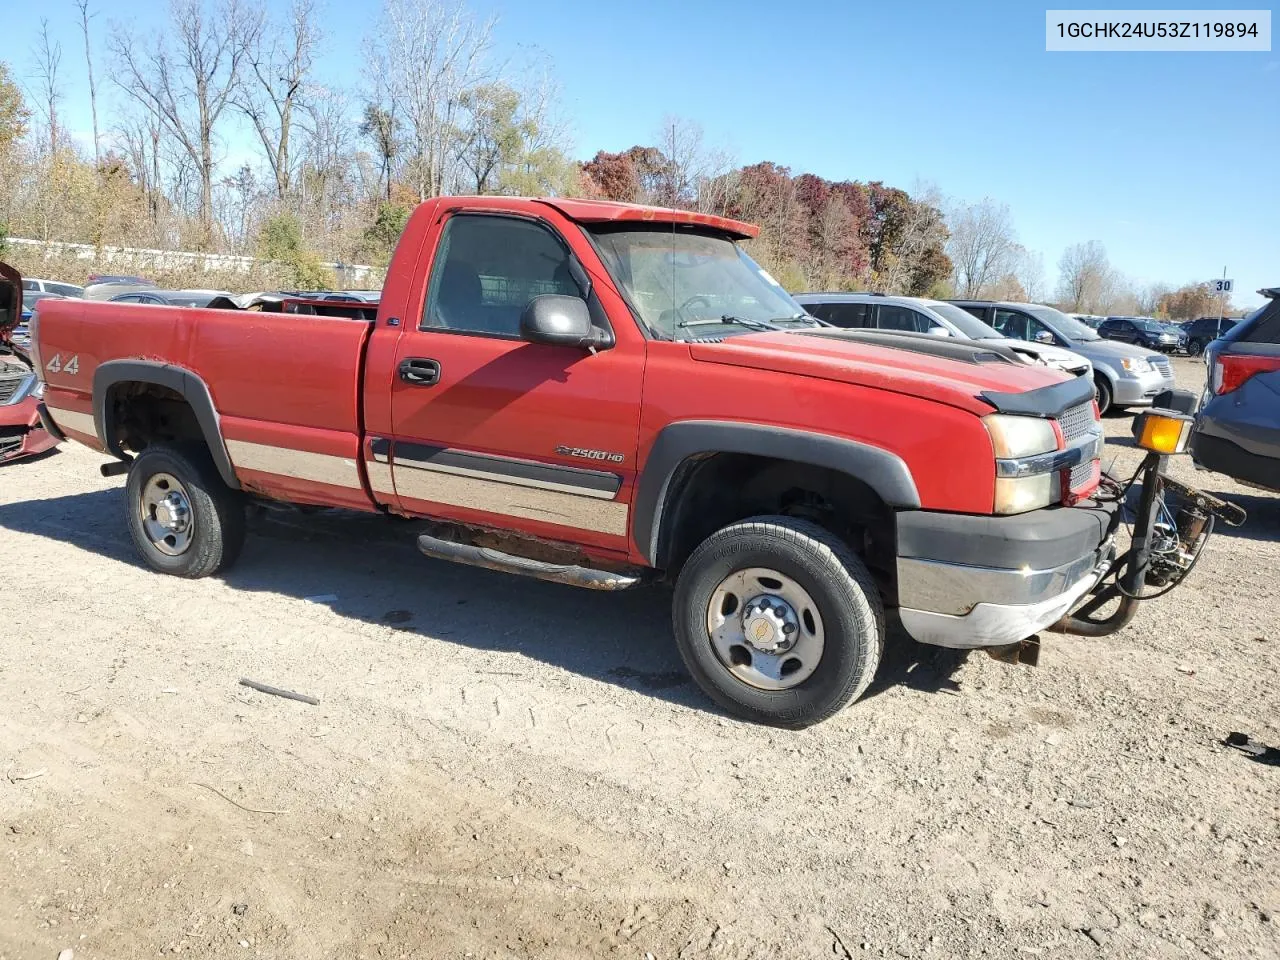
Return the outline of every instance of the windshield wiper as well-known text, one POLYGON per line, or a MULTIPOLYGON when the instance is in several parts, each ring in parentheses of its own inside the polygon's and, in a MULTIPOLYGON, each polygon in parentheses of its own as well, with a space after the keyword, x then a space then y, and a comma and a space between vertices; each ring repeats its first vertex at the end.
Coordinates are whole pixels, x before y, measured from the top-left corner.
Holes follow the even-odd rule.
POLYGON ((718 318, 698 318, 680 321, 676 324, 676 328, 686 328, 710 325, 739 325, 753 330, 766 331, 776 331, 782 329, 773 323, 726 314, 718 318))

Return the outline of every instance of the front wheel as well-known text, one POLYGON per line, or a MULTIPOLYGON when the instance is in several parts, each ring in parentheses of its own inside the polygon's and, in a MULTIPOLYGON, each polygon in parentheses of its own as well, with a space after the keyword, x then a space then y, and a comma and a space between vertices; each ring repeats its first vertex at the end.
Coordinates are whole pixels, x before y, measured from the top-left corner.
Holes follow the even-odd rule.
POLYGON ((741 718, 782 727, 802 728, 829 718, 864 693, 879 664, 884 644, 884 616, 881 601, 869 571, 843 541, 815 523, 784 516, 761 516, 733 524, 713 534, 690 555, 677 580, 673 611, 674 628, 681 657, 696 682, 717 704, 741 718))
POLYGON ((245 538, 245 511, 242 497, 225 485, 205 447, 194 445, 157 445, 146 448, 131 464, 126 485, 126 518, 134 543, 146 564, 159 572, 190 578, 206 577, 230 566, 239 554, 245 538))
POLYGON ((1100 415, 1105 415, 1111 407, 1113 399, 1113 395, 1112 390, 1108 382, 1101 375, 1095 378, 1095 397, 1099 410, 1100 415))
POLYGON ((1197 340, 1191 340, 1187 346, 1187 352, 1189 356, 1194 357, 1200 356, 1204 350, 1204 344, 1197 340))

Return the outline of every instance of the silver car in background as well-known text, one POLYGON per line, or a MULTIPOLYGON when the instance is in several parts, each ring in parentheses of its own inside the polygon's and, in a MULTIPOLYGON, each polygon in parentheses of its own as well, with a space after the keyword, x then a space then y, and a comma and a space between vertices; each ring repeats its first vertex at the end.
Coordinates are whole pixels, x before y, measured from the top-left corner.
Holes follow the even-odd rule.
POLYGON ((1051 307, 1035 304, 977 300, 949 300, 1008 336, 1033 342, 1056 345, 1083 355, 1093 364, 1099 409, 1105 413, 1108 409, 1151 406, 1156 395, 1175 388, 1170 358, 1158 352, 1116 341, 1105 340, 1085 324, 1051 307))

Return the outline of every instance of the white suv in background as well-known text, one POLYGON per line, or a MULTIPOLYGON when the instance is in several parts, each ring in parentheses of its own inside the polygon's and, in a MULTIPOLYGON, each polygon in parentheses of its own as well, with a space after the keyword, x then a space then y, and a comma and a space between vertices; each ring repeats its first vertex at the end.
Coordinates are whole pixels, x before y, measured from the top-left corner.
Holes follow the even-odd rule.
POLYGON ((831 292, 827 293, 800 293, 794 297, 810 314, 837 327, 877 329, 930 334, 982 341, 1012 349, 1028 363, 1046 365, 1075 375, 1092 377, 1093 369, 1090 361, 1077 353, 1052 345, 1009 338, 961 308, 949 303, 925 298, 876 294, 831 292))

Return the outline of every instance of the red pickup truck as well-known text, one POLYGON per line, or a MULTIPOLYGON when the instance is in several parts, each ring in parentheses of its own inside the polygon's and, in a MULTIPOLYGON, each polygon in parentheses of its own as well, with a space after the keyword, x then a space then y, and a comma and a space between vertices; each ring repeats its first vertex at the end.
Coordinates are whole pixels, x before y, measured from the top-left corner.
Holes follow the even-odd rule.
POLYGON ((619 589, 662 578, 674 582, 674 632, 689 672, 714 700, 742 717, 799 727, 830 716, 865 691, 882 655, 887 607, 917 641, 961 649, 1012 646, 1058 621, 1097 584, 1112 559, 1116 509, 1087 500, 1098 485, 1102 433, 1089 382, 1022 363, 997 348, 922 335, 832 329, 809 317, 739 244, 758 232, 749 224, 706 215, 586 200, 454 197, 425 201, 412 215, 392 262, 375 318, 318 316, 301 303, 274 313, 64 301, 42 302, 32 327, 51 427, 116 459, 103 472, 126 472, 127 523, 143 559, 157 571, 193 578, 216 573, 234 562, 244 540, 244 504, 252 498, 390 513, 428 521, 418 545, 427 555, 594 588, 619 589))

